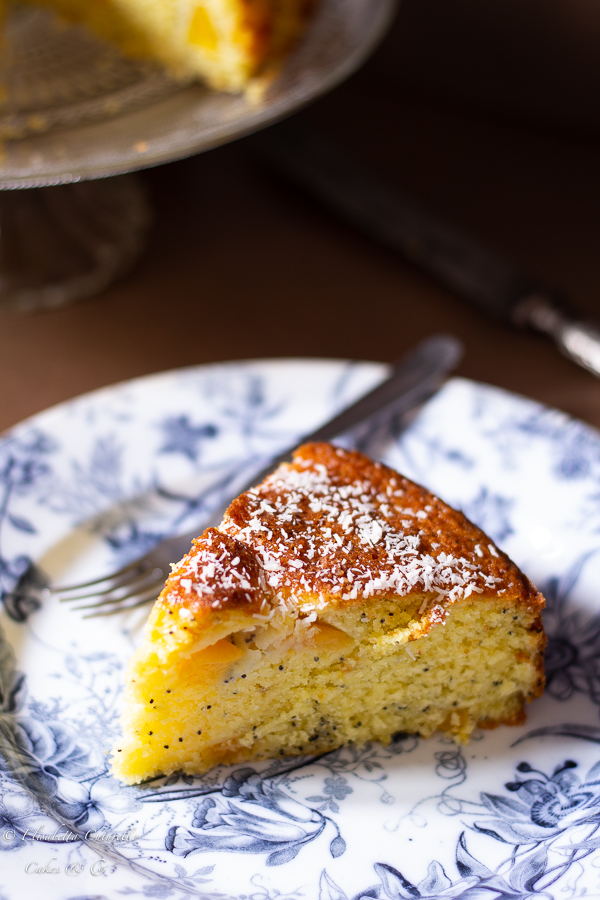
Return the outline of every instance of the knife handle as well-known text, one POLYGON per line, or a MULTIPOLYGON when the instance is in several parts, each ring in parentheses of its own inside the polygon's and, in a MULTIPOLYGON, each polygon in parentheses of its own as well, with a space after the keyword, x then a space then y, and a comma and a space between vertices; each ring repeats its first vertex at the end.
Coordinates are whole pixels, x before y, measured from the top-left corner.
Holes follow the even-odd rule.
POLYGON ((416 202, 410 200, 356 165, 341 151, 325 139, 296 124, 285 122, 252 136, 251 141, 259 155, 291 181, 309 192, 336 213, 373 238, 401 253, 452 291, 473 303, 489 315, 517 326, 533 328, 552 337, 563 354, 600 378, 600 333, 594 326, 576 320, 568 313, 565 299, 521 272, 512 264, 484 247, 416 202))
POLYGON ((589 323, 574 319, 564 312, 563 303, 556 301, 550 292, 540 289, 529 294, 517 305, 513 312, 514 323, 521 326, 528 326, 553 338, 563 354, 600 378, 600 330, 589 323))

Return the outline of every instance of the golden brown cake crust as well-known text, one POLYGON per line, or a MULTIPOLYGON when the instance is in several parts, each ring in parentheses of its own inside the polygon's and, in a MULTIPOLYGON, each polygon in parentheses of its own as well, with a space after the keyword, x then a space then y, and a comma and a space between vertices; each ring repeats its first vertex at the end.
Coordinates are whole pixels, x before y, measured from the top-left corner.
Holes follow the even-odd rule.
POLYGON ((325 597, 337 605, 359 604, 365 596, 405 595, 414 589, 445 595, 451 600, 473 593, 499 594, 506 590, 524 602, 542 609, 543 598, 507 556, 495 547, 486 535, 462 514, 390 468, 359 453, 323 443, 302 445, 295 453, 292 465, 280 468, 255 489, 240 496, 228 508, 221 528, 250 546, 272 567, 271 585, 282 593, 309 593, 325 597))
POLYGON ((249 53, 258 62, 276 62, 289 51, 306 26, 317 5, 317 0, 296 0, 292 3, 279 0, 241 0, 240 5, 243 11, 243 23, 241 27, 250 37, 249 53))
POLYGON ((302 603, 305 608, 333 605, 340 607, 360 605, 366 597, 404 596, 416 590, 434 597, 444 606, 469 595, 510 595, 511 601, 526 604, 531 610, 542 611, 544 599, 515 564, 462 514, 390 468, 359 453, 323 443, 302 445, 295 453, 292 463, 281 466, 257 487, 239 496, 228 508, 220 530, 210 529, 194 542, 191 552, 176 566, 161 596, 161 603, 185 605, 196 615, 222 609, 266 612, 276 599, 302 603), (226 575, 234 562, 244 586, 226 575))
POLYGON ((165 600, 170 608, 181 607, 187 608, 194 614, 207 610, 213 611, 221 608, 226 604, 230 609, 242 608, 250 614, 259 614, 269 609, 273 601, 273 592, 267 584, 264 571, 255 553, 243 543, 213 528, 209 528, 194 542, 190 551, 181 561, 174 566, 160 599, 165 600))

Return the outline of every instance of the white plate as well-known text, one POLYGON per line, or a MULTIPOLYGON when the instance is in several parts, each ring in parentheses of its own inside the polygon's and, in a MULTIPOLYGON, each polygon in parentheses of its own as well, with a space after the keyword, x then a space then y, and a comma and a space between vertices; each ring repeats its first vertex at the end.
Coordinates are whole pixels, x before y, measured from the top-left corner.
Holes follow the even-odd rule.
POLYGON ((124 788, 106 772, 107 752, 117 731, 122 672, 146 612, 105 620, 84 621, 54 601, 30 613, 9 592, 30 558, 64 580, 98 572, 134 555, 173 527, 190 528, 199 508, 213 502, 237 462, 273 451, 313 426, 382 377, 382 365, 319 361, 272 361, 192 368, 121 384, 46 411, 13 430, 0 446, 0 567, 5 599, 13 617, 3 612, 0 651, 0 850, 0 898, 14 900, 37 894, 51 900, 116 897, 347 900, 370 897, 391 900, 600 897, 600 793, 600 617, 597 593, 600 582, 600 436, 587 426, 503 391, 458 379, 451 381, 398 437, 394 425, 372 437, 367 449, 460 507, 508 551, 547 596, 550 644, 547 693, 531 706, 526 726, 479 733, 465 749, 438 735, 427 741, 402 735, 390 746, 347 747, 312 762, 282 761, 216 770, 201 779, 174 776, 143 787, 124 788))

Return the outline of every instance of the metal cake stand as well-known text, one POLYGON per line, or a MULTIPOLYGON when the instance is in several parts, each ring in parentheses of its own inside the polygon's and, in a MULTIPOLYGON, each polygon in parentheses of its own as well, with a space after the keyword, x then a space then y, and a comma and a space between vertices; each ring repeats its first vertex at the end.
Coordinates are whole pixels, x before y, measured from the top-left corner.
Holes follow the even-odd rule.
POLYGON ((136 176, 123 174, 198 153, 252 132, 291 113, 341 82, 363 62, 385 31, 395 10, 395 0, 321 0, 317 13, 304 38, 260 101, 212 91, 200 84, 175 82, 154 65, 125 59, 116 50, 77 27, 64 26, 46 11, 17 6, 8 20, 0 70, 5 95, 0 114, 0 307, 23 311, 54 307, 97 293, 132 267, 144 245, 144 236, 152 213, 136 176))

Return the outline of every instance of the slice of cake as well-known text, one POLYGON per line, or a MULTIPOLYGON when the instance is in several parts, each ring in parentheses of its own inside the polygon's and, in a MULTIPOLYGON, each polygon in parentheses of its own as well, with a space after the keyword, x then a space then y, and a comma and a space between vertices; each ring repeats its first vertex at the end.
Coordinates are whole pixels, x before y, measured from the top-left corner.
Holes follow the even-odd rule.
POLYGON ((87 25, 100 36, 118 45, 126 55, 154 59, 163 64, 177 77, 201 77, 215 88, 236 92, 246 87, 250 79, 274 69, 294 44, 304 29, 314 5, 313 0, 192 0, 71 0, 19 0, 30 4, 54 9, 68 22, 87 25))
POLYGON ((422 487, 362 455, 322 443, 300 447, 291 464, 282 465, 260 485, 233 501, 219 529, 208 529, 174 569, 152 611, 143 641, 129 667, 122 724, 124 731, 113 752, 114 773, 131 783, 178 770, 200 774, 216 764, 283 755, 324 753, 347 742, 386 741, 398 731, 428 735, 440 729, 465 742, 475 726, 523 723, 525 703, 543 692, 543 596, 482 531, 422 487))

